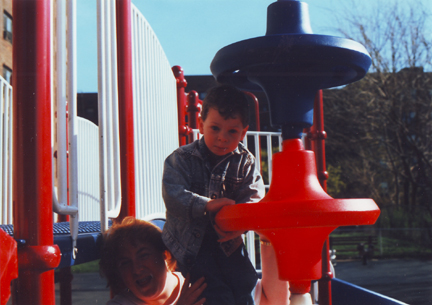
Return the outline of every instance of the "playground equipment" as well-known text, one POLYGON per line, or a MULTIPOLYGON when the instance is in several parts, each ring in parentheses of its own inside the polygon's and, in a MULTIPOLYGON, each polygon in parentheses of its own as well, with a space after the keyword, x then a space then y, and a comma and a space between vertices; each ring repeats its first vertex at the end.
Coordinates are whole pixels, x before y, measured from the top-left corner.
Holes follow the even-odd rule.
MULTIPOLYGON (((66 51, 61 49, 61 39, 56 40, 58 48, 54 53, 51 27, 56 27, 51 21, 51 14, 55 7, 51 7, 52 0, 40 1, 14 1, 14 90, 13 107, 14 152, 13 157, 14 203, 13 222, 8 218, 3 229, 17 241, 17 247, 6 252, 6 248, 1 248, 2 259, 6 258, 7 266, 2 265, 2 271, 10 265, 10 272, 7 276, 2 273, 2 293, 7 294, 10 279, 15 277, 13 290, 14 304, 54 304, 54 268, 67 268, 72 265, 98 259, 97 239, 103 229, 108 227, 107 218, 97 216, 97 222, 87 223, 80 222, 75 245, 69 233, 72 227, 66 222, 53 224, 53 172, 52 167, 54 149, 52 145, 53 115, 51 100, 56 88, 65 85, 57 79, 55 86, 52 82, 52 53, 73 54, 73 50, 66 51)), ((118 88, 119 112, 119 131, 121 175, 123 209, 127 207, 125 214, 135 215, 135 197, 142 202, 153 202, 151 206, 140 205, 136 215, 141 217, 163 211, 163 201, 156 202, 160 195, 160 180, 164 156, 176 148, 177 126, 171 112, 176 115, 175 107, 166 107, 175 110, 162 113, 169 123, 160 121, 159 125, 170 126, 170 130, 162 130, 156 122, 151 122, 154 129, 134 127, 139 132, 133 132, 131 125, 148 124, 149 120, 142 119, 142 113, 149 113, 155 119, 166 101, 172 101, 175 106, 175 80, 167 61, 156 37, 139 12, 126 0, 99 0, 98 4, 99 12, 99 39, 102 76, 116 75, 107 70, 109 65, 118 71, 119 77, 114 79, 114 87, 118 88), (121 36, 117 44, 101 37, 107 37, 107 25, 117 26, 114 32, 121 36), (166 143, 158 146, 158 152, 153 151, 144 155, 163 134, 166 143), (132 106, 131 77, 135 76, 134 102, 141 106, 132 106), (145 38, 146 56, 150 54, 154 58, 142 58, 141 45, 145 38), (156 95, 153 91, 160 90, 158 86, 162 86, 164 94, 156 95), (130 62, 132 52, 136 63, 132 68, 130 62), (108 53, 113 55, 109 61, 103 55, 108 53), (102 20, 109 14, 114 20, 102 20), (152 145, 147 144, 149 138, 153 141, 152 145), (131 173, 138 168, 134 178, 131 173), (153 187, 147 181, 155 181, 153 187), (141 86, 144 77, 146 86, 141 86), (149 137, 144 132, 153 133, 149 137), (135 27, 131 29, 132 20, 135 27), (144 104, 143 100, 152 102, 144 104), (135 185, 138 190, 134 192, 135 185)), ((104 203, 111 200, 106 200, 102 193, 111 187, 102 182, 101 196, 87 193, 80 189, 80 194, 104 203)), ((105 97, 102 106, 107 105, 108 98, 115 95, 101 81, 99 95, 105 97)), ((75 109, 72 100, 76 92, 68 96, 70 121, 75 109)), ((57 12, 57 21, 73 21, 74 15, 65 16, 57 12)), ((69 141, 76 140, 75 129, 69 125, 69 141)), ((61 208, 69 208, 68 203, 74 201, 60 198, 61 208)), ((59 105, 55 114, 62 117, 66 110, 59 105)), ((72 73, 69 77, 69 88, 76 88, 72 73)), ((90 164, 95 163, 92 155, 99 157, 97 149, 90 154, 90 164)), ((99 178, 97 168, 95 183, 110 174, 102 174, 99 178)), ((87 131, 81 131, 77 138, 84 139, 87 131)), ((73 59, 68 58, 68 68, 73 68, 73 59)), ((70 161, 73 157, 66 158, 66 149, 61 157, 70 161)), ((70 48, 75 43, 71 38, 67 44, 70 48)), ((68 6, 73 7, 76 1, 68 1, 68 6)), ((73 36, 74 31, 69 28, 67 32, 73 36)), ((92 133, 99 128, 93 124, 92 133)), ((58 99, 66 99, 63 92, 58 99)), ((107 210, 102 206, 103 214, 107 215, 107 210)), ((65 179, 72 183, 77 181, 73 179, 65 179)), ((58 8, 65 1, 58 1, 58 8)), ((74 150, 69 145, 69 154, 74 150)), ((80 216, 84 215, 81 205, 80 216)), ((86 171, 91 171, 88 165, 86 171)))
POLYGON ((379 216, 379 209, 371 199, 333 199, 325 193, 318 182, 314 156, 312 152, 304 150, 300 137, 304 129, 312 126, 314 98, 318 90, 347 84, 360 79, 366 74, 371 62, 370 57, 364 47, 353 41, 341 38, 311 34, 307 4, 303 2, 287 0, 279 0, 268 7, 266 36, 241 41, 225 47, 218 51, 211 64, 212 73, 219 82, 231 83, 245 90, 262 90, 266 93, 270 106, 272 125, 282 127, 283 151, 274 156, 273 177, 269 192, 260 203, 237 205, 223 208, 215 220, 222 229, 230 231, 253 230, 270 240, 276 252, 280 279, 290 280, 290 289, 293 294, 301 296, 303 304, 311 304, 306 295, 310 290, 310 281, 321 278, 321 250, 327 237, 336 227, 344 225, 360 225, 373 224, 379 216))
MULTIPOLYGON (((53 188, 52 176, 51 109, 50 54, 51 50, 49 32, 51 26, 49 17, 51 0, 29 1, 14 0, 14 129, 16 133, 14 140, 14 225, 1 226, 13 239, 0 230, 1 251, 0 256, 1 299, 2 305, 7 300, 9 283, 13 278, 13 304, 54 304, 54 268, 65 270, 71 265, 98 259, 97 240, 101 231, 109 225, 106 218, 90 223, 79 223, 76 243, 77 253, 70 233, 71 226, 66 222, 53 224, 52 192, 53 188), (67 233, 53 236, 53 227, 67 233)), ((121 57, 114 65, 119 65, 118 74, 124 78, 118 86, 120 105, 132 108, 135 128, 132 132, 129 125, 130 108, 121 110, 119 139, 123 146, 121 159, 123 169, 133 166, 136 172, 136 183, 132 182, 133 177, 122 172, 122 183, 130 187, 137 186, 136 192, 129 188, 123 200, 130 203, 121 215, 130 214, 148 218, 160 210, 146 203, 154 203, 151 197, 144 197, 158 186, 138 187, 145 181, 160 181, 154 173, 159 171, 146 163, 163 164, 157 157, 163 158, 164 154, 173 150, 170 146, 161 149, 161 145, 178 142, 178 134, 168 139, 166 124, 176 121, 177 112, 173 118, 164 113, 164 129, 160 128, 163 135, 157 134, 158 128, 147 120, 137 119, 137 114, 146 112, 154 116, 165 107, 161 105, 163 100, 175 101, 175 94, 168 93, 173 86, 175 93, 175 77, 168 66, 169 73, 161 72, 163 63, 158 66, 151 66, 158 60, 165 61, 159 56, 149 56, 148 61, 142 60, 130 67, 129 48, 132 43, 132 53, 136 53, 145 45, 156 44, 157 39, 148 32, 144 34, 129 28, 127 23, 139 21, 140 17, 133 9, 131 19, 128 15, 131 9, 129 0, 113 0, 117 8, 117 30, 125 41, 118 41, 117 57, 121 57), (131 106, 130 78, 131 70, 135 84, 133 96, 139 102, 131 106), (147 131, 153 128, 151 145, 141 139, 147 136, 137 132, 147 131), (141 91, 147 91, 154 97, 160 94, 161 98, 156 104, 147 96, 141 98, 141 91), (134 143, 135 164, 123 154, 129 154, 132 138, 134 143), (158 150, 142 156, 140 152, 159 144, 158 150), (169 79, 166 83, 161 81, 165 75, 169 79), (143 65, 147 74, 140 72, 143 65), (166 141, 160 145, 162 135, 166 141), (132 31, 132 40, 128 38, 132 31), (155 79, 155 84, 148 84, 155 79)), ((322 192, 316 182, 311 154, 302 150, 295 132, 311 124, 285 122, 283 115, 272 122, 283 126, 284 136, 295 134, 295 140, 285 136, 284 151, 273 158, 270 153, 267 157, 270 163, 275 162, 275 169, 281 164, 288 167, 298 166, 303 159, 305 172, 298 173, 303 181, 295 181, 303 191, 295 199, 289 198, 290 193, 280 192, 281 184, 285 182, 285 170, 281 169, 275 174, 266 204, 274 204, 284 210, 291 205, 297 214, 297 219, 290 214, 285 220, 275 217, 278 227, 264 228, 273 244, 277 245, 286 226, 297 221, 311 227, 309 216, 298 203, 321 209, 321 216, 333 214, 335 207, 343 214, 354 207, 344 201, 335 201, 322 192), (324 207, 320 207, 322 202, 329 203, 324 207), (314 200, 306 200, 314 194, 314 200)), ((313 242, 310 258, 315 261, 313 266, 304 265, 305 276, 297 269, 299 286, 303 291, 311 277, 319 276, 319 259, 316 254, 323 242, 312 238, 298 241, 305 245, 313 242)), ((354 76, 343 80, 352 81, 363 75, 367 69, 361 65, 351 67, 337 66, 332 72, 336 79, 344 78, 346 74, 354 76)), ((305 71, 312 75, 316 72, 299 67, 292 62, 277 62, 269 65, 270 76, 274 77, 272 67, 296 66, 291 74, 308 80, 305 71)), ((363 214, 366 218, 350 217, 359 223, 372 222, 372 216, 378 214, 370 200, 365 200, 367 206, 361 211, 355 206, 356 212, 363 214)), ((231 78, 232 74, 236 74, 249 83, 246 66, 234 67, 233 73, 223 70, 217 76, 231 78)), ((322 238, 331 228, 341 225, 339 214, 331 224, 320 222, 324 229, 318 229, 322 238)), ((252 226, 260 226, 260 219, 253 215, 254 211, 268 211, 258 206, 244 215, 251 215, 252 226)), ((348 45, 359 48, 357 44, 334 38, 330 40, 345 47, 338 56, 345 54, 348 45)), ((349 303, 345 299, 338 304, 357 304, 355 294, 358 289, 351 287, 349 303)), ((308 52, 313 52, 315 39, 304 38, 309 42, 308 52)), ((323 84, 329 84, 324 68, 316 73, 323 75, 323 84)), ((99 66, 103 75, 109 61, 100 60, 106 64, 99 66)), ((315 93, 322 85, 315 85, 308 89, 315 93)), ((231 65, 229 61, 217 61, 219 66, 231 65)), ((110 0, 98 0, 98 6, 104 6, 110 0)), ((291 262, 283 263, 283 275, 291 262)), ((319 60, 310 62, 310 68, 319 64, 319 60)), ((275 246, 279 253, 287 250, 282 247, 275 246)), ((279 101, 272 105, 272 111, 279 106, 279 101)), ((101 90, 101 94, 110 95, 110 91, 101 90)), ((254 143, 258 142, 258 134, 254 133, 254 143)), ((228 217, 226 227, 233 225, 228 217)), ((255 76, 263 75, 265 71, 258 71, 255 76)), ((65 278, 71 280, 70 274, 65 272, 65 278)), ((292 111, 290 106, 279 110, 292 111)), ((279 1, 293 4, 297 1, 279 1)), ((139 25, 147 30, 149 25, 139 25)), ((284 69, 280 69, 281 74, 287 74, 284 69)), ((101 191, 101 201, 106 201, 101 191)), ((286 49, 294 49, 289 43, 286 49)), ((263 220, 269 222, 268 214, 263 220)), ((254 154, 259 155, 259 146, 254 154)), ((294 35, 297 42, 302 39, 294 35)), ((306 99, 306 104, 310 106, 310 100, 306 99)), ((107 42, 101 38, 101 45, 107 42)), ((330 85, 340 84, 340 80, 330 85)), ((103 206, 103 214, 108 214, 103 206)), ((247 221, 242 221, 241 226, 245 225, 247 221)), ((257 84, 250 83, 255 89, 257 84)), ((397 304, 383 302, 379 304, 397 304)), ((228 209, 226 216, 231 216, 228 209)), ((345 284, 338 282, 338 287, 345 284)), ((239 63, 245 64, 242 58, 239 63)), ((260 50, 259 42, 256 49, 260 50)), ((320 304, 326 304, 324 299, 320 304)), ((298 85, 304 84, 299 80, 298 85)), ((293 236, 299 235, 294 231, 293 236)))

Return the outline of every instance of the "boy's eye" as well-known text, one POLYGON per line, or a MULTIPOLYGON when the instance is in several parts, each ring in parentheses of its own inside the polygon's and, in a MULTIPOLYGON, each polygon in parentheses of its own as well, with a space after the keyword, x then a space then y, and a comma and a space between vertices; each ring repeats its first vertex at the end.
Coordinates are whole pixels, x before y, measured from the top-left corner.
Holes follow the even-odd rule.
POLYGON ((215 126, 211 126, 211 129, 214 131, 219 131, 219 127, 215 126))
POLYGON ((234 129, 228 131, 232 134, 236 134, 238 131, 234 129))

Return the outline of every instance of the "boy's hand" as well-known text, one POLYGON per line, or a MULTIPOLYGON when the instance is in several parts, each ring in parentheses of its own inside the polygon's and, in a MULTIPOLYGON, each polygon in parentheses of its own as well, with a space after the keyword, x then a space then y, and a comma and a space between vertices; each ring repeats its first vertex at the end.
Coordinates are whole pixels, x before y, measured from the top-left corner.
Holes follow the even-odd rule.
MULTIPOLYGON (((207 203, 206 207, 206 211, 210 212, 215 213, 219 212, 222 207, 229 205, 235 205, 235 201, 227 198, 220 198, 218 199, 212 199, 207 203)), ((218 241, 221 242, 227 241, 235 238, 239 236, 244 232, 242 231, 224 231, 219 228, 216 224, 214 224, 214 228, 220 237, 218 241)))
POLYGON ((178 305, 200 305, 205 303, 206 299, 204 298, 197 300, 203 291, 207 286, 207 284, 203 282, 205 281, 204 277, 202 277, 196 281, 192 286, 190 283, 190 276, 188 273, 181 291, 181 295, 179 299, 175 304, 178 305))
POLYGON ((225 198, 219 198, 217 199, 212 199, 209 201, 208 202, 206 206, 206 211, 209 212, 216 213, 223 207, 227 205, 234 205, 235 203, 235 201, 231 199, 225 198))

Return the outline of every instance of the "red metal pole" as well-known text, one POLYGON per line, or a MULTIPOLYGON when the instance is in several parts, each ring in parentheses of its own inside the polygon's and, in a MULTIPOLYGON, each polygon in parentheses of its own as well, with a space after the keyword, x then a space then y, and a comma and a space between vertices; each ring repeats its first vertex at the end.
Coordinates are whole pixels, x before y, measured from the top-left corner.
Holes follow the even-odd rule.
POLYGON ((259 103, 258 99, 255 95, 250 92, 246 91, 243 92, 252 99, 254 103, 255 122, 256 126, 256 131, 260 131, 260 124, 259 107, 259 103))
MULTIPOLYGON (((317 171, 318 179, 324 191, 327 191, 327 184, 328 174, 326 170, 325 153, 325 143, 326 133, 324 130, 323 103, 323 95, 322 90, 319 90, 315 98, 314 111, 314 124, 312 127, 310 132, 312 136, 312 147, 314 151, 317 165, 317 171)), ((331 280, 333 276, 330 268, 329 245, 329 239, 327 238, 322 251, 322 277, 319 281, 319 304, 326 305, 332 305, 331 290, 331 280)))
POLYGON ((324 190, 327 191, 327 184, 328 174, 326 170, 325 153, 325 140, 327 136, 324 130, 323 102, 323 95, 322 90, 319 90, 317 94, 315 99, 314 110, 314 124, 313 128, 314 140, 314 149, 316 157, 317 163, 317 170, 318 178, 324 190))
POLYGON ((172 69, 174 75, 176 79, 177 85, 177 97, 178 113, 179 135, 179 145, 182 146, 186 144, 186 136, 190 134, 191 130, 186 124, 185 118, 186 114, 186 99, 185 90, 187 83, 184 77, 183 69, 179 66, 173 66, 172 69))
POLYGON ((53 244, 52 187, 51 117, 50 76, 50 0, 29 1, 25 0, 13 0, 13 39, 14 43, 13 54, 13 82, 14 86, 13 95, 13 151, 14 156, 13 163, 14 239, 25 240, 25 244, 18 247, 18 258, 19 274, 14 286, 15 300, 17 304, 55 304, 54 281, 54 268, 60 263, 60 252, 58 247, 53 244))
POLYGON ((120 154, 122 201, 120 214, 116 221, 121 221, 125 216, 136 216, 135 201, 135 174, 134 151, 134 135, 133 112, 133 97, 132 74, 132 47, 131 24, 131 5, 130 0, 116 0, 117 52, 118 84, 119 118, 120 154))
MULTIPOLYGON (((198 127, 198 123, 199 117, 202 107, 202 101, 199 100, 198 91, 197 93, 194 89, 187 94, 187 104, 186 111, 188 114, 188 127, 192 129, 197 129, 198 127)), ((193 135, 191 132, 189 135, 189 142, 190 144, 193 140, 193 135)))

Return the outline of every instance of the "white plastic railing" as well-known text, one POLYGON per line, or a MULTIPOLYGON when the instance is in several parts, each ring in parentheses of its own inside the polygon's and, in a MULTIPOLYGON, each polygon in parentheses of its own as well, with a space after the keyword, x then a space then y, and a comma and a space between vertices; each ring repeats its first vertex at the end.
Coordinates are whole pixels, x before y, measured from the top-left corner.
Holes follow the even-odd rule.
POLYGON ((271 182, 271 174, 273 158, 273 154, 282 150, 282 138, 280 132, 274 132, 252 131, 248 131, 246 136, 242 142, 248 147, 251 139, 252 138, 254 142, 253 149, 252 153, 253 153, 257 160, 257 168, 262 174, 268 182, 265 185, 266 189, 268 189, 271 182), (263 173, 262 167, 263 163, 266 164, 267 172, 263 173), (266 145, 256 145, 262 142, 266 145), (262 150, 264 146, 266 149, 262 150))
POLYGON ((151 214, 165 213, 165 207, 162 197, 162 178, 164 161, 166 157, 178 147, 177 89, 176 81, 169 63, 156 35, 147 21, 134 5, 132 5, 132 40, 133 70, 134 122, 135 163, 136 209, 136 217, 143 218, 151 214))
MULTIPOLYGON (((57 188, 53 187, 53 211, 59 214, 63 214, 70 215, 70 229, 74 251, 74 257, 76 252, 76 243, 78 232, 78 202, 76 180, 77 182, 77 153, 77 136, 76 123, 76 45, 76 12, 75 1, 68 1, 68 5, 63 1, 58 1, 56 15, 56 30, 55 35, 57 43, 57 48, 56 52, 51 54, 56 54, 55 65, 56 66, 55 81, 56 86, 51 85, 51 88, 56 88, 54 96, 56 97, 56 106, 51 108, 56 110, 57 125, 52 128, 53 134, 57 135, 56 140, 57 150, 56 159, 57 170, 53 170, 53 181, 56 180, 54 175, 57 172, 57 188), (69 124, 69 128, 67 128, 67 121, 66 110, 68 106, 69 112, 68 116, 69 124), (68 203, 68 178, 70 182, 69 189, 69 206, 68 203), (67 100, 69 100, 69 104, 67 107, 67 100)), ((52 137, 52 146, 54 151, 54 137, 52 137)))
POLYGON ((13 159, 12 150, 12 88, 4 78, 0 76, 0 176, 1 180, 0 187, 1 202, 0 215, 0 224, 12 224, 13 213, 12 206, 12 157, 13 159))
POLYGON ((100 189, 101 217, 101 231, 108 229, 108 218, 116 218, 120 212, 121 196, 119 150, 118 109, 117 78, 116 30, 115 7, 115 0, 97 0, 97 7, 98 67, 98 93, 99 137, 100 189))
MULTIPOLYGON (((66 200, 65 181, 67 182, 65 156, 66 147, 65 126, 65 100, 69 100, 69 159, 69 169, 78 173, 78 178, 69 177, 70 182, 69 187, 78 199, 80 221, 101 220, 103 231, 108 225, 108 217, 115 217, 120 207, 120 188, 118 148, 117 98, 115 33, 114 10, 114 1, 102 1, 98 2, 99 56, 99 113, 104 116, 99 123, 99 127, 81 117, 75 122, 72 105, 73 99, 76 95, 74 54, 76 50, 67 51, 63 48, 56 65, 65 70, 64 63, 65 54, 68 54, 68 90, 65 98, 64 77, 56 80, 60 93, 51 94, 63 103, 58 106, 58 123, 52 130, 58 129, 58 134, 63 136, 58 139, 59 147, 58 156, 62 156, 57 169, 62 173, 58 183, 61 194, 53 191, 54 211, 75 210, 65 204, 66 200), (107 208, 98 206, 100 202, 108 203, 107 208), (102 142, 100 147, 94 143, 102 142), (71 142, 77 142, 76 147, 71 142), (99 166, 102 170, 99 175, 99 166)), ((176 99, 176 82, 165 54, 155 34, 141 13, 132 5, 134 96, 134 104, 136 175, 136 189, 137 217, 142 218, 152 214, 165 213, 165 208, 161 195, 161 183, 164 158, 178 146, 177 112, 176 99)), ((67 22, 69 35, 67 45, 76 48, 74 41, 74 28, 70 29, 71 24, 67 22)), ((60 33, 64 33, 64 26, 62 22, 58 27, 60 33)), ((64 45, 62 36, 59 40, 59 46, 64 45)), ((3 205, 4 210, 10 205, 3 205)), ((75 17, 66 18, 73 21, 75 17)), ((59 75, 65 74, 59 71, 59 75)))
POLYGON ((99 130, 97 125, 86 119, 78 117, 78 189, 79 216, 80 221, 96 221, 100 220, 100 193, 99 189, 100 185, 99 180, 99 130))

